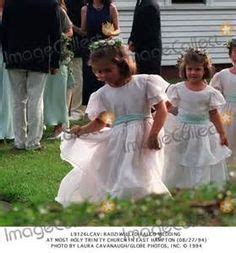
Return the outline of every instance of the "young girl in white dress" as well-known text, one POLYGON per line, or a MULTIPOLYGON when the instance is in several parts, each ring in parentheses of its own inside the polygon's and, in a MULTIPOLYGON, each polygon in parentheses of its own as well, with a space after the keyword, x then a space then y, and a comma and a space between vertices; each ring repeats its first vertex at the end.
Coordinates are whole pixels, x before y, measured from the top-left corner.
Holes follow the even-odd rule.
POLYGON ((205 79, 210 77, 212 67, 210 60, 205 52, 199 49, 195 49, 191 48, 179 59, 178 64, 181 76, 185 81, 172 85, 168 88, 167 93, 169 101, 168 110, 172 107, 178 107, 178 114, 175 121, 172 114, 167 120, 165 136, 166 150, 165 168, 163 172, 163 180, 167 187, 188 188, 194 188, 200 185, 210 183, 215 183, 220 186, 227 180, 227 171, 225 159, 231 155, 231 151, 227 148, 228 142, 219 116, 218 108, 226 103, 224 98, 219 91, 207 85, 205 79))
POLYGON ((104 86, 91 95, 86 112, 91 121, 83 127, 77 126, 70 131, 79 138, 74 138, 70 135, 64 136, 61 146, 61 157, 73 165, 74 169, 62 180, 56 200, 65 206, 73 202, 89 201, 93 202, 102 201, 108 196, 122 198, 141 198, 152 193, 160 194, 169 192, 159 176, 163 166, 163 151, 160 147, 158 140, 163 134, 162 128, 167 114, 165 103, 166 98, 165 91, 169 84, 158 75, 133 75, 135 67, 127 49, 119 40, 106 40, 96 42, 90 47, 91 51, 90 61, 92 68, 98 79, 107 82, 104 86), (151 106, 156 107, 156 115, 154 119, 151 114, 151 106), (105 124, 114 119, 111 129, 107 128, 105 124))
POLYGON ((226 44, 229 50, 229 55, 233 63, 233 67, 224 69, 221 71, 215 74, 210 83, 213 87, 217 89, 222 93, 226 100, 226 104, 221 111, 221 115, 225 130, 228 137, 229 142, 229 146, 232 151, 232 155, 227 161, 229 164, 234 165, 236 164, 236 38, 234 38, 226 44))

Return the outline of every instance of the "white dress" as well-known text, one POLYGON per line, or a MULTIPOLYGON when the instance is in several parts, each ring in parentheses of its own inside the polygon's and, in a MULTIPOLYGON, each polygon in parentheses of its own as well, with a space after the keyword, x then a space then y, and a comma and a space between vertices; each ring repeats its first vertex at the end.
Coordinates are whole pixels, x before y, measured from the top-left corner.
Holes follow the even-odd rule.
POLYGON ((217 73, 216 73, 212 79, 210 84, 215 88, 219 90, 222 93, 226 100, 226 105, 222 108, 221 113, 222 119, 229 143, 229 147, 230 147, 232 151, 232 156, 226 161, 230 164, 236 164, 236 74, 231 73, 229 69, 225 69, 217 73))
POLYGON ((224 160, 231 155, 231 151, 225 146, 220 145, 220 141, 219 136, 214 126, 209 119, 209 111, 223 105, 226 102, 220 92, 210 86, 206 86, 202 91, 193 91, 187 88, 184 82, 169 86, 167 93, 168 98, 172 105, 178 108, 178 114, 176 117, 170 114, 165 126, 165 137, 162 139, 165 144, 165 167, 163 173, 163 180, 167 187, 192 188, 205 184, 213 182, 222 186, 228 177, 227 168, 224 160))
MULTIPOLYGON (((67 161, 73 165, 74 169, 62 180, 56 200, 65 206, 69 205, 72 202, 80 202, 86 200, 93 202, 102 201, 109 195, 113 197, 124 198, 132 198, 137 199, 151 193, 161 194, 169 192, 163 183, 160 176, 163 166, 163 149, 157 151, 148 149, 146 144, 147 138, 153 122, 151 114, 151 106, 158 103, 166 98, 165 90, 169 84, 159 76, 155 75, 135 75, 130 82, 123 86, 118 88, 113 88, 107 84, 91 95, 86 112, 91 120, 95 119, 101 112, 108 111, 113 113, 116 118, 116 122, 120 121, 120 124, 115 125, 111 128, 106 128, 99 132, 83 135, 78 138, 63 138, 61 145, 61 158, 67 161), (136 115, 145 115, 145 119, 122 122, 121 118, 132 117, 136 115)), ((159 135, 163 135, 163 131, 159 135)))

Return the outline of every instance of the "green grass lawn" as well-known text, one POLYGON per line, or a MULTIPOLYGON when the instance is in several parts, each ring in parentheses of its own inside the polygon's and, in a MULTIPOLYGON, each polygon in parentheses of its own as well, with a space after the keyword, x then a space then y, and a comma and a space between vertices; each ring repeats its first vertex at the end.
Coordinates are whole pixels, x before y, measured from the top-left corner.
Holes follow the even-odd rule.
MULTIPOLYGON (((224 190, 220 191, 211 185, 203 187, 199 190, 183 191, 173 191, 173 199, 167 196, 151 196, 136 202, 127 200, 109 200, 105 203, 97 205, 85 203, 64 209, 54 201, 60 183, 62 179, 70 170, 71 166, 60 159, 59 144, 61 143, 57 140, 55 141, 43 139, 43 144, 46 148, 42 151, 22 151, 15 153, 11 151, 12 144, 0 144, 0 225, 5 226, 24 226, 33 225, 44 226, 49 225, 82 226, 103 226, 107 225, 116 226, 170 226, 174 225, 185 226, 195 225, 210 226, 236 226, 236 179, 227 184, 224 190)), ((230 169, 235 171, 235 167, 230 169)))

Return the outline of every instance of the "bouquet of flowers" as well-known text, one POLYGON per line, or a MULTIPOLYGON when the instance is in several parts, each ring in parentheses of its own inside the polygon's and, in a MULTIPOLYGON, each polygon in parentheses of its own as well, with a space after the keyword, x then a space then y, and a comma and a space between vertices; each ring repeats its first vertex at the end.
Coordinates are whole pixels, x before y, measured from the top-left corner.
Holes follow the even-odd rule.
POLYGON ((63 33, 62 32, 61 39, 61 52, 60 63, 67 66, 70 73, 71 71, 72 73, 72 61, 74 57, 74 54, 70 47, 71 38, 70 38, 63 33))
POLYGON ((102 33, 107 36, 109 36, 107 37, 113 36, 115 30, 113 24, 109 22, 105 22, 107 23, 103 23, 102 26, 102 33))

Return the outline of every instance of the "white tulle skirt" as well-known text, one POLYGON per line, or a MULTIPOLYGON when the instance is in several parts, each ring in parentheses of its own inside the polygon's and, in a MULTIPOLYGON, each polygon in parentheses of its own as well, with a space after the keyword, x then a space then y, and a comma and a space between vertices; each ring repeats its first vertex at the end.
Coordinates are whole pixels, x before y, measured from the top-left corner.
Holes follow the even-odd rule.
POLYGON ((213 183, 220 186, 223 185, 228 178, 228 173, 225 159, 231 156, 231 150, 227 147, 221 145, 219 136, 213 124, 209 122, 206 124, 187 124, 179 122, 176 116, 169 114, 165 127, 165 164, 162 178, 167 187, 189 188, 193 188, 204 184, 213 183))
POLYGON ((98 202, 104 200, 108 196, 120 198, 131 198, 138 199, 152 193, 160 194, 167 193, 169 194, 168 190, 161 180, 161 175, 164 164, 164 150, 157 151, 148 149, 146 143, 147 139, 152 123, 152 118, 144 121, 135 121, 119 125, 112 128, 107 128, 102 131, 82 136, 79 138, 69 138, 69 135, 62 137, 61 150, 61 158, 73 165, 74 169, 68 173, 61 183, 56 200, 64 206, 68 206, 71 202, 79 202, 83 201, 98 202))

